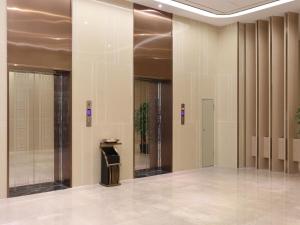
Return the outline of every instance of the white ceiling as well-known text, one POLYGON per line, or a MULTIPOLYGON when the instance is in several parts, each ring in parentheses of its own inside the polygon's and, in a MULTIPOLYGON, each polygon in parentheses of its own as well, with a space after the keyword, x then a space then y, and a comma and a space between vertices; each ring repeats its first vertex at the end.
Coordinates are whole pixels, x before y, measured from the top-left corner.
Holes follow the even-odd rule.
MULTIPOLYGON (((199 15, 189 12, 167 5, 163 5, 161 9, 162 10, 178 15, 190 18, 204 22, 214 25, 221 26, 236 22, 253 22, 259 19, 266 19, 271 16, 283 16, 285 12, 300 12, 300 0, 296 0, 291 2, 270 8, 264 10, 241 16, 232 18, 211 18, 204 16, 199 15)), ((276 1, 277 0, 174 0, 181 3, 188 4, 198 8, 212 12, 218 14, 229 14, 234 13, 258 6, 264 4, 276 1)), ((158 9, 159 3, 153 0, 131 0, 133 2, 158 9)))
POLYGON ((274 2, 277 0, 221 0, 223 1, 217 0, 175 0, 178 2, 182 3, 198 8, 202 9, 218 14, 230 14, 244 10, 272 2, 274 2))

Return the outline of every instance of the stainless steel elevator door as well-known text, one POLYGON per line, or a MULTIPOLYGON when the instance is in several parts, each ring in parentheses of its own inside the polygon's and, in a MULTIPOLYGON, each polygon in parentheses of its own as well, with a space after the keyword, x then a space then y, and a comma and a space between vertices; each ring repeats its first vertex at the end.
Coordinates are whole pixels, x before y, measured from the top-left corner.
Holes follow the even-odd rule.
POLYGON ((214 166, 214 100, 212 99, 202 99, 202 166, 205 167, 209 167, 214 166))
POLYGON ((9 72, 9 187, 15 187, 55 181, 54 180, 54 76, 49 74, 22 72, 9 72))

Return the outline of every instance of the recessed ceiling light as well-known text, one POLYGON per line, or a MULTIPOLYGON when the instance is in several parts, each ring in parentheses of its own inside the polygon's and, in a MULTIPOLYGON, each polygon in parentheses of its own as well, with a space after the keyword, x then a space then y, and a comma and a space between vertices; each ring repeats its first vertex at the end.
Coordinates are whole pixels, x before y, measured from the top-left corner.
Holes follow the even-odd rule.
POLYGON ((162 4, 159 4, 158 7, 161 8, 162 8, 162 4))
POLYGON ((279 0, 262 5, 231 14, 229 14, 221 15, 206 11, 205 10, 190 6, 173 0, 154 0, 154 1, 167 5, 184 10, 193 13, 203 16, 214 18, 231 18, 241 16, 259 11, 273 7, 281 5, 287 3, 295 1, 296 0, 279 0))

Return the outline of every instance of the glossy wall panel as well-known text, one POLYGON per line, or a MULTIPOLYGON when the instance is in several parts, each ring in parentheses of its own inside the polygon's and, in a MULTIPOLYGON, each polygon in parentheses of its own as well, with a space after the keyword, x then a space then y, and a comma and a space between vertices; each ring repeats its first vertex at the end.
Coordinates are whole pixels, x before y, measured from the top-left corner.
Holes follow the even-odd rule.
POLYGON ((7 36, 6 32, 7 28, 6 21, 6 1, 0 1, 0 107, 0 164, 0 199, 7 197, 7 61, 7 47, 6 49, 7 41, 7 36))
POLYGON ((173 75, 172 70, 172 14, 149 8, 135 4, 134 7, 134 71, 135 77, 146 77, 154 79, 171 80, 173 75))
POLYGON ((133 178, 133 11, 131 3, 121 0, 104 1, 84 0, 73 0, 73 61, 72 92, 73 102, 72 106, 73 118, 72 124, 73 128, 72 156, 73 160, 72 168, 73 185, 75 186, 99 183, 100 176, 100 157, 99 146, 100 140, 104 138, 115 137, 121 139, 122 145, 118 147, 121 157, 121 179, 133 178), (87 99, 92 101, 93 118, 92 127, 86 127, 85 109, 87 99))
MULTIPOLYGON (((157 168, 161 167, 165 172, 172 172, 172 141, 173 135, 172 131, 173 119, 172 115, 173 93, 172 89, 173 69, 172 61, 173 63, 173 37, 172 14, 149 8, 140 5, 134 4, 134 72, 135 82, 140 78, 146 78, 152 82, 162 81, 161 87, 161 123, 157 123, 159 127, 157 133, 161 133, 157 141, 158 145, 149 143, 150 145, 150 164, 151 168, 157 168), (157 148, 157 154, 153 150, 157 148), (160 157, 162 158, 158 163, 160 157)), ((150 131, 156 130, 155 126, 157 118, 159 115, 155 110, 149 110, 150 121, 149 122, 150 131), (157 117, 153 122, 152 116, 157 117)), ((150 103, 153 98, 158 102, 157 92, 150 94, 150 103)), ((141 93, 135 92, 135 99, 141 93)), ((150 141, 156 139, 150 138, 150 141)), ((135 109, 137 107, 135 101, 135 109)))
POLYGON ((172 172, 173 168, 173 131, 173 113, 172 109, 173 105, 172 104, 173 102, 169 95, 172 95, 172 89, 173 89, 171 80, 167 82, 165 82, 161 83, 161 114, 162 116, 161 121, 162 119, 161 128, 161 141, 162 139, 161 146, 162 151, 161 154, 161 164, 163 171, 165 171, 172 172))
POLYGON ((71 59, 72 37, 71 4, 71 0, 51 0, 47 1, 27 0, 7 0, 8 48, 8 63, 10 66, 15 65, 33 68, 64 70, 71 71, 71 59))
POLYGON ((54 129, 54 179, 57 183, 61 183, 69 187, 71 186, 72 170, 71 172, 72 162, 71 160, 72 156, 72 150, 71 152, 72 145, 71 141, 72 135, 72 126, 71 122, 72 112, 72 88, 71 77, 69 72, 61 72, 57 71, 54 75, 54 97, 53 95, 54 101, 54 123, 53 121, 54 129))

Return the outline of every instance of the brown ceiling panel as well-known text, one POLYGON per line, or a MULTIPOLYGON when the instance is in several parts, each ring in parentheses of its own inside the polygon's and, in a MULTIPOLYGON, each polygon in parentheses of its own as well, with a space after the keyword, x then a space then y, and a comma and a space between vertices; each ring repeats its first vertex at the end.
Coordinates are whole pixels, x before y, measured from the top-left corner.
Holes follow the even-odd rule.
POLYGON ((150 78, 159 79, 172 80, 172 15, 161 11, 149 8, 135 4, 134 9, 134 73, 136 77, 146 77, 150 78))
POLYGON ((8 64, 11 66, 15 65, 15 66, 45 69, 71 70, 72 34, 71 5, 71 0, 8 0, 7 2, 8 32, 8 64))

